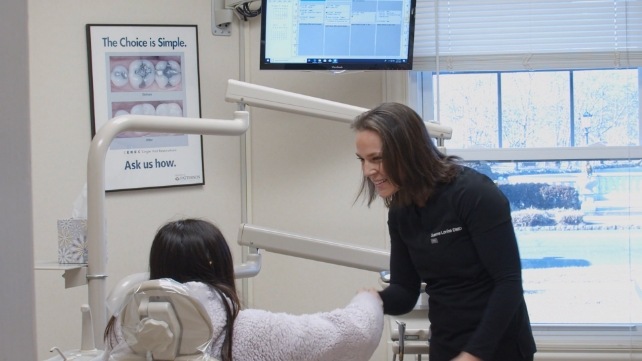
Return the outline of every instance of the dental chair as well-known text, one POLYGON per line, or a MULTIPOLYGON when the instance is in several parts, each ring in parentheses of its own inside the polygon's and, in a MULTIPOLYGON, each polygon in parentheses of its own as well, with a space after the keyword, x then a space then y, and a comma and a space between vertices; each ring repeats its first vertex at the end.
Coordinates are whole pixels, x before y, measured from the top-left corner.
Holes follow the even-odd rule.
POLYGON ((117 316, 121 324, 123 336, 127 344, 122 343, 113 350, 111 356, 114 361, 145 361, 149 360, 170 361, 216 361, 207 353, 214 334, 210 318, 203 304, 195 297, 187 292, 185 287, 180 283, 167 279, 143 281, 130 296, 117 316))

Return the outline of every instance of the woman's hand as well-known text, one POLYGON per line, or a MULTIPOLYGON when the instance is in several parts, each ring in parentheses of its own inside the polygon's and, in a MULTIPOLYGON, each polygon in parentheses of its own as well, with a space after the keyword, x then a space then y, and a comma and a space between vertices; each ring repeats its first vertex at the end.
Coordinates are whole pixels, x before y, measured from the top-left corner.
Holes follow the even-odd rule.
POLYGON ((379 302, 381 306, 383 306, 383 302, 379 294, 379 292, 377 289, 373 288, 362 288, 358 290, 357 293, 366 292, 376 297, 376 298, 379 302))
POLYGON ((465 352, 461 352, 458 356, 451 360, 452 361, 483 361, 483 360, 469 353, 465 352))

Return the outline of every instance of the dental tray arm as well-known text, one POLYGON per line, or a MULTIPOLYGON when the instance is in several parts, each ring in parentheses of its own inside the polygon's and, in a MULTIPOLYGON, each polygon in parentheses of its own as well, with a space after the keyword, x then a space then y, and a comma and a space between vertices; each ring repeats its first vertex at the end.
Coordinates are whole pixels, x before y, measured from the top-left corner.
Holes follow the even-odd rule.
POLYGON ((332 241, 319 239, 249 224, 242 224, 239 229, 238 244, 253 248, 286 255, 370 271, 379 272, 386 271, 389 267, 389 252, 384 250, 350 245, 332 241))

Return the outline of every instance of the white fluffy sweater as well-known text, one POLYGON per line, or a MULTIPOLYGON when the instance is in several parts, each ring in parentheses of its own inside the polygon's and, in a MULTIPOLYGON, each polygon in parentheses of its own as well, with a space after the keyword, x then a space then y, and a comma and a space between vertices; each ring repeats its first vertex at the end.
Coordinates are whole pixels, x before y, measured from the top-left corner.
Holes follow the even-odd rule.
MULTIPOLYGON (((233 354, 234 361, 368 361, 380 343, 383 327, 383 309, 381 301, 377 296, 368 292, 359 292, 346 307, 330 311, 311 314, 296 315, 285 313, 277 313, 254 309, 241 310, 234 325, 233 354)), ((214 331, 212 341, 208 348, 209 356, 219 360, 224 337, 225 314, 220 297, 205 284, 195 282, 185 283, 191 295, 199 299, 206 309, 212 322, 214 331)), ((118 355, 127 354, 128 348, 119 336, 120 342, 113 350, 107 350, 101 359, 112 361, 121 359, 118 355)))

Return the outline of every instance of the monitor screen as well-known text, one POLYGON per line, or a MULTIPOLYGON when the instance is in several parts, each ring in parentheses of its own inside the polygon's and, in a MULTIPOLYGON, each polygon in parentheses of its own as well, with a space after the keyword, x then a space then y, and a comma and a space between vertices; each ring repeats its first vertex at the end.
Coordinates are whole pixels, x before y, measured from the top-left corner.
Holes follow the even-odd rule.
POLYGON ((262 0, 261 29, 260 69, 299 70, 412 70, 412 59, 416 0, 262 0))

